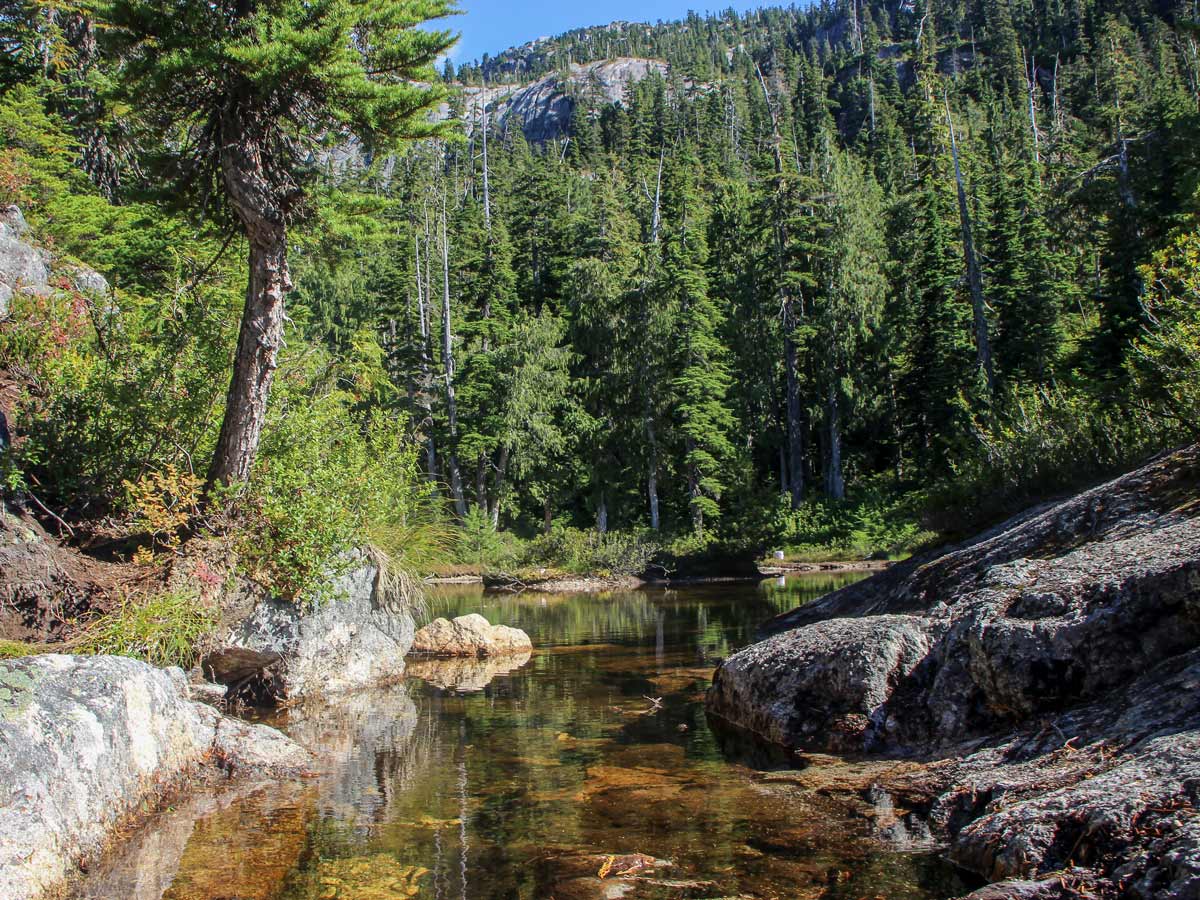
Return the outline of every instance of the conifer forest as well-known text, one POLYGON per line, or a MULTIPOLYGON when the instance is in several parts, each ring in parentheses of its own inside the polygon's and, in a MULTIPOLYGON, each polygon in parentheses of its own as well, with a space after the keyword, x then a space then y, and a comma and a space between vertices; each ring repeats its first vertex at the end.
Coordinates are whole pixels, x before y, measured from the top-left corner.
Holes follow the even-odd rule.
POLYGON ((102 296, 71 288, 15 297, 0 331, 0 361, 10 388, 8 488, 28 490, 63 523, 149 519, 147 497, 218 498, 272 577, 300 586, 321 560, 370 533, 418 569, 452 561, 548 562, 585 544, 594 568, 658 552, 789 547, 812 555, 902 554, 1196 435, 1200 377, 1200 28, 1193 3, 1134 0, 853 0, 581 29, 455 67, 440 57, 453 40, 444 0, 182 4, 11 0, 0 5, 0 193, 56 255, 91 266, 107 280, 102 296))

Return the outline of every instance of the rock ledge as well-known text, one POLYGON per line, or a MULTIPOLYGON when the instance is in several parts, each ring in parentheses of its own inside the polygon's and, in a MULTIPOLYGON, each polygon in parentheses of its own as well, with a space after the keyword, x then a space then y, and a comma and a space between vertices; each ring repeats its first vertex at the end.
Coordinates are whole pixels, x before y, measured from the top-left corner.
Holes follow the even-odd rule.
POLYGON ((36 900, 60 890, 78 869, 100 856, 117 828, 206 770, 289 777, 306 771, 313 761, 310 753, 273 729, 224 717, 212 707, 190 700, 186 680, 180 669, 161 670, 130 658, 47 655, 0 662, 0 895, 8 900, 36 900))

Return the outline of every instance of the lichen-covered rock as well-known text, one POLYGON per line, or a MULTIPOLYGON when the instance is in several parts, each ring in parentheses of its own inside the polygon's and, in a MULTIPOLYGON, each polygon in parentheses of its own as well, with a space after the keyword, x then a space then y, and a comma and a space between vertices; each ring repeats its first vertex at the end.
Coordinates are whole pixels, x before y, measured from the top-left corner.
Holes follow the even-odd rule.
POLYGON ((882 616, 865 619, 837 619, 774 636, 731 657, 717 672, 708 699, 710 709, 729 718, 736 717, 739 724, 775 743, 859 751, 886 731, 885 705, 896 682, 907 676, 929 651, 929 641, 920 618, 909 616, 882 616))
POLYGON ((413 641, 414 621, 408 609, 388 601, 379 588, 379 569, 359 557, 358 565, 332 583, 332 598, 309 610, 291 601, 257 597, 249 612, 218 638, 218 649, 207 656, 202 664, 206 677, 223 684, 234 685, 267 670, 275 695, 290 698, 327 696, 397 679, 404 674, 404 657, 413 641))
POLYGON ((964 544, 918 558, 771 621, 765 629, 775 635, 732 656, 717 671, 707 702, 714 715, 790 748, 879 751, 941 761, 889 788, 909 792, 909 805, 927 805, 956 862, 993 880, 1011 883, 1011 896, 1200 897, 1200 828, 1193 812, 1200 801, 1200 557, 1200 449, 1200 444, 1163 456, 1120 478, 1061 503, 1040 507, 964 544), (1052 885, 1045 876, 1070 869, 1052 885))
POLYGON ((472 613, 450 620, 439 618, 420 629, 415 635, 410 652, 416 656, 443 657, 486 657, 529 652, 533 649, 531 640, 524 631, 506 626, 490 624, 482 615, 472 613))
POLYGON ((781 743, 804 747, 929 753, 973 735, 986 735, 1093 698, 1122 685, 1164 659, 1200 644, 1200 447, 1192 447, 1068 501, 1019 518, 981 538, 929 558, 904 564, 774 620, 768 628, 782 633, 730 657, 717 672, 708 702, 711 712, 781 743), (832 726, 849 715, 869 721, 856 745, 847 746, 845 732, 832 726), (891 653, 898 617, 907 623, 904 660, 891 653), (846 685, 862 682, 873 689, 847 693, 846 685))
POLYGON ((39 897, 63 883, 80 863, 95 858, 119 824, 213 760, 215 753, 234 756, 240 767, 291 773, 308 765, 311 759, 305 750, 271 729, 232 722, 207 705, 191 702, 181 670, 161 670, 129 658, 47 655, 0 662, 0 896, 10 900, 39 897))

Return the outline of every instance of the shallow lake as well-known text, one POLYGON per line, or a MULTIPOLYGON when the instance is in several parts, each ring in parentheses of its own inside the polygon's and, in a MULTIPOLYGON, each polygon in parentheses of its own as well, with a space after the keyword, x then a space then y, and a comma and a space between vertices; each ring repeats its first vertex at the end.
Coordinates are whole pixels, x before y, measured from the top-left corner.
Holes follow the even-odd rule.
POLYGON ((716 662, 750 641, 761 621, 862 576, 821 574, 741 584, 567 595, 486 595, 474 585, 434 588, 425 618, 474 612, 530 632, 536 651, 524 664, 417 663, 403 685, 267 717, 323 754, 323 775, 303 781, 196 797, 155 819, 88 879, 83 897, 147 900, 376 900, 380 898, 847 898, 945 898, 970 890, 938 855, 921 824, 893 807, 888 796, 839 791, 790 774, 796 760, 753 746, 709 725, 702 700, 716 662))

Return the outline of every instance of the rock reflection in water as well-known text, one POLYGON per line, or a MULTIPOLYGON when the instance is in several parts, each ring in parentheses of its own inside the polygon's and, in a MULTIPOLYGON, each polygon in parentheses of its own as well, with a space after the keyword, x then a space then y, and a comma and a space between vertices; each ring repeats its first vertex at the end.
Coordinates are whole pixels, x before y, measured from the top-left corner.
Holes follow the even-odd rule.
POLYGON ((203 794, 155 816, 115 855, 91 872, 78 893, 82 900, 208 900, 229 895, 230 885, 237 885, 238 900, 268 900, 278 895, 307 842, 307 826, 315 808, 316 788, 309 782, 240 785, 232 790, 203 794), (246 839, 248 831, 258 837, 251 842, 246 839))
MULTIPOLYGON (((694 588, 551 597, 486 597, 469 588, 432 597, 431 606, 441 616, 473 611, 528 631, 539 652, 503 674, 489 663, 414 664, 404 685, 326 705, 302 706, 279 715, 277 723, 319 754, 325 771, 273 814, 264 797, 246 798, 147 835, 162 851, 156 862, 150 842, 129 868, 143 878, 145 891, 115 890, 99 896, 154 900, 164 888, 171 900, 232 897, 266 900, 374 900, 385 897, 472 900, 719 897, 932 900, 968 893, 953 871, 928 851, 916 823, 882 796, 868 797, 873 770, 857 762, 825 757, 796 772, 798 760, 721 745, 706 720, 701 696, 717 660, 751 640, 758 623, 777 612, 777 590, 751 585, 714 585, 694 588), (915 852, 890 852, 887 843, 915 852)), ((788 603, 804 589, 789 580, 788 603)))
POLYGON ((481 691, 498 676, 506 675, 528 663, 532 655, 528 650, 523 652, 483 658, 467 657, 436 659, 409 659, 405 672, 408 677, 417 678, 441 689, 463 694, 481 691))

